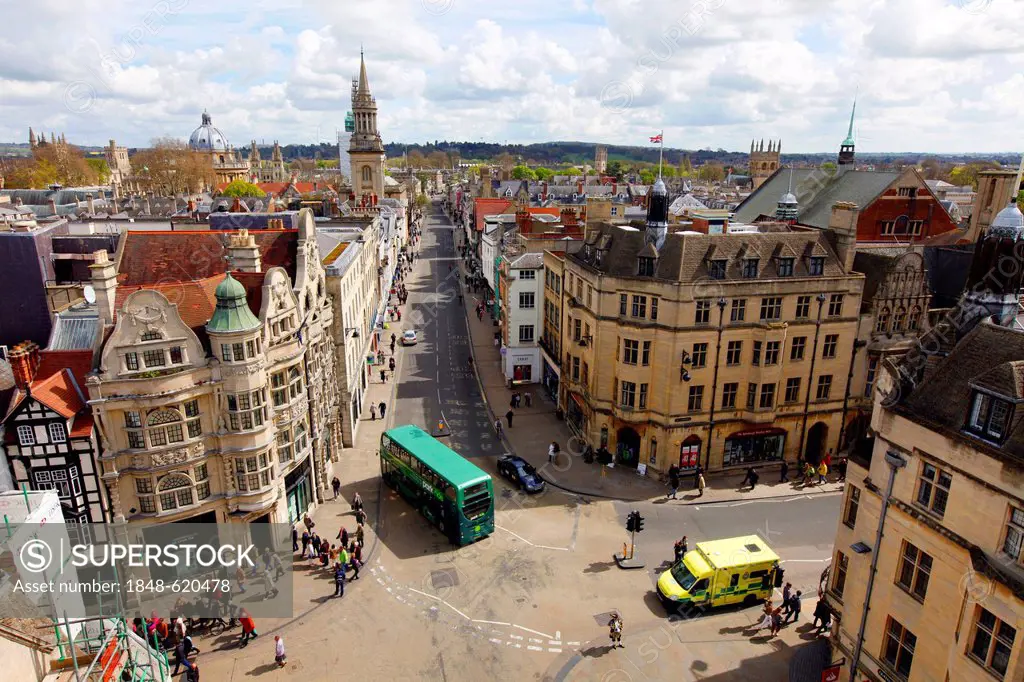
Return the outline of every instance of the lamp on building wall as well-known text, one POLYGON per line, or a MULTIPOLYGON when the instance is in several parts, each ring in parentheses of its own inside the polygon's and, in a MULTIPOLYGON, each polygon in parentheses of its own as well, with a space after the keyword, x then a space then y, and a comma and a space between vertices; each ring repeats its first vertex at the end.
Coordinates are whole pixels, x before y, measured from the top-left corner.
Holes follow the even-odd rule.
POLYGON ((592 343, 593 339, 593 335, 587 335, 589 336, 584 336, 580 338, 578 342, 581 347, 587 347, 592 343))
POLYGON ((355 327, 351 327, 349 328, 345 328, 344 333, 347 339, 350 335, 353 338, 359 338, 359 329, 355 327))
POLYGON ((680 379, 682 381, 689 382, 692 377, 686 368, 692 364, 692 360, 689 353, 686 351, 681 351, 680 379))

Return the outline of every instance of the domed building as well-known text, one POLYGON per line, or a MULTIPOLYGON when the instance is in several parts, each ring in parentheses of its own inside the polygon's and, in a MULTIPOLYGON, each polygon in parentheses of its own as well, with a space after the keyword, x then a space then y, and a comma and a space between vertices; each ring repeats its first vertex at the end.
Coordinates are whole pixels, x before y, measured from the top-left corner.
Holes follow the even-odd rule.
POLYGON ((194 151, 209 155, 216 178, 216 185, 232 182, 237 179, 247 179, 249 174, 249 162, 242 159, 238 152, 230 145, 226 136, 212 124, 212 118, 205 110, 202 115, 201 125, 192 132, 189 139, 189 147, 194 151))

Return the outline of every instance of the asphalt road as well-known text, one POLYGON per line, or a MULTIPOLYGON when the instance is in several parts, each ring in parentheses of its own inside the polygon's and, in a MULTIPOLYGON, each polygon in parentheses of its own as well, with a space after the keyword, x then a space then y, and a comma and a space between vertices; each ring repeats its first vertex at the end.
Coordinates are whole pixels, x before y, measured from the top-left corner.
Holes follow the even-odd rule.
POLYGON ((395 424, 417 424, 433 434, 439 419, 447 420, 452 436, 442 439, 463 456, 471 459, 497 456, 505 451, 495 436, 477 379, 468 362, 471 354, 469 332, 463 306, 458 301, 458 261, 454 240, 456 230, 433 201, 428 207, 424 219, 419 251, 411 274, 405 279, 409 296, 401 324, 391 324, 392 328, 417 329, 420 343, 406 350, 398 380, 395 410, 395 424))

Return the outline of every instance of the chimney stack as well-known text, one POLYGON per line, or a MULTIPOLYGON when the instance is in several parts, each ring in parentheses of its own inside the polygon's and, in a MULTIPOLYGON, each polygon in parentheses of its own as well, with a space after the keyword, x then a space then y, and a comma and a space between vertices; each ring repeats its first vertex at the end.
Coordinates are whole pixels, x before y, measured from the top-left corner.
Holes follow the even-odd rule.
POLYGON ((232 266, 236 271, 261 273, 261 263, 260 252, 256 244, 254 236, 245 228, 241 228, 235 233, 230 235, 229 250, 229 257, 232 266))
POLYGON ((840 201, 833 204, 829 222, 828 229, 835 234, 837 254, 844 267, 845 273, 853 272, 853 265, 856 252, 857 234, 857 226, 860 210, 857 204, 850 202, 840 201))
POLYGON ((52 213, 52 215, 56 216, 57 214, 57 209, 55 199, 52 198, 48 200, 48 203, 52 213))
POLYGON ((90 192, 87 196, 87 206, 90 217, 95 215, 95 210, 94 197, 90 192))
POLYGON ((17 345, 9 352, 8 359, 12 369, 13 378, 17 388, 25 393, 29 393, 29 388, 34 379, 40 362, 38 345, 30 341, 26 341, 17 345))
POLYGON ((520 207, 516 212, 515 217, 517 227, 522 235, 531 232, 532 223, 531 216, 527 209, 520 207))
POLYGON ((109 258, 106 250, 99 250, 93 253, 94 261, 90 266, 92 285, 96 295, 96 303, 101 324, 105 326, 113 324, 115 312, 115 305, 117 282, 117 274, 115 265, 109 258))

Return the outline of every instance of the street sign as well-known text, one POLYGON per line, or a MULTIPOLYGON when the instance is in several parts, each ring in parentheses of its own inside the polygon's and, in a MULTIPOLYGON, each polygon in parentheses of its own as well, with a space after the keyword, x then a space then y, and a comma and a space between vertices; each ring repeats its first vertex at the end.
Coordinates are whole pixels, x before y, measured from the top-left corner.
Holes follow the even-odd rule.
POLYGON ((824 669, 821 676, 821 682, 838 682, 840 675, 841 664, 834 664, 824 669))

